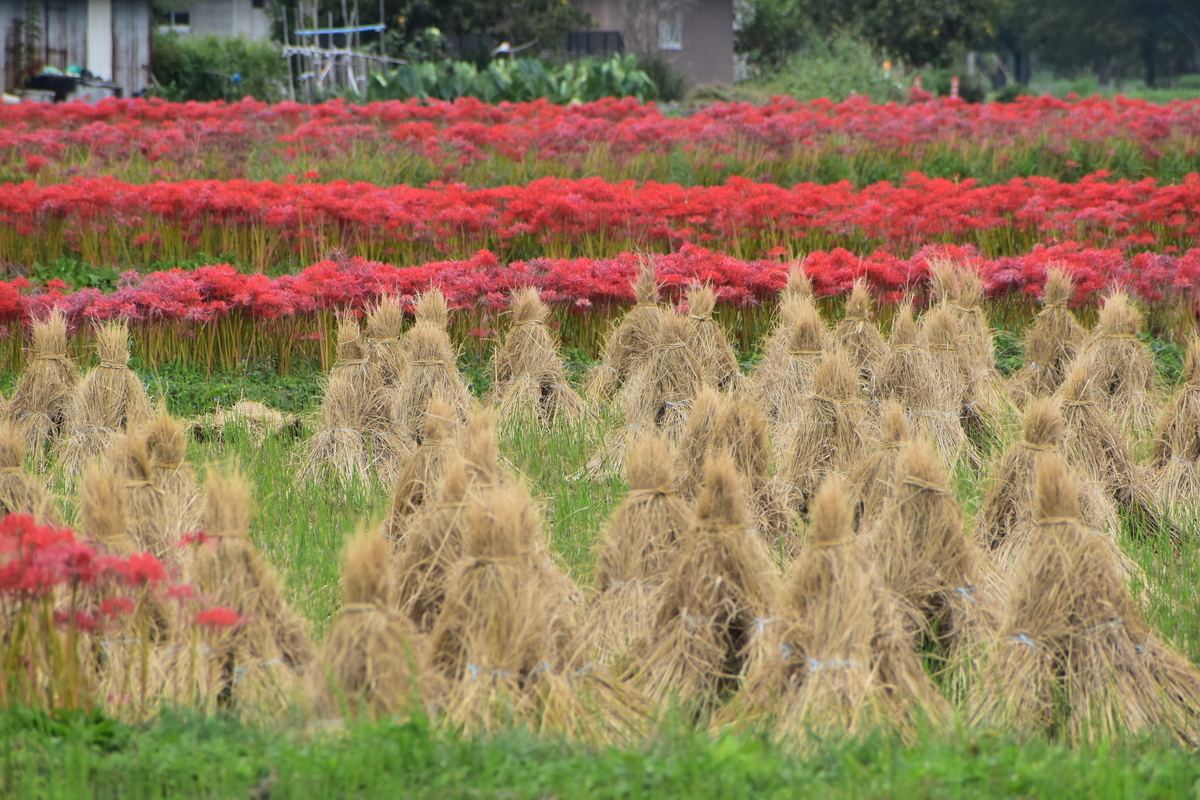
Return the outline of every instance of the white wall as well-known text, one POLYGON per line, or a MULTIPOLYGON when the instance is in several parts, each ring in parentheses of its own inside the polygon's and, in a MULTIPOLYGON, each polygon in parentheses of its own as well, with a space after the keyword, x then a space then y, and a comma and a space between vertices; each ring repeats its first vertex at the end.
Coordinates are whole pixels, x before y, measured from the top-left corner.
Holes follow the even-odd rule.
POLYGON ((96 76, 105 80, 113 80, 113 9, 112 0, 87 0, 86 69, 96 76))

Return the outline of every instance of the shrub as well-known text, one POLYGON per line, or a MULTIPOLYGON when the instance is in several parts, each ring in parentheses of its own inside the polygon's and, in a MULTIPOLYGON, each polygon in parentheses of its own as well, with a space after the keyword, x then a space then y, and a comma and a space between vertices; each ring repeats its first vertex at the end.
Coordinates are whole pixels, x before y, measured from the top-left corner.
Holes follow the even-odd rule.
POLYGON ((840 101, 853 94, 870 96, 874 102, 884 102, 904 99, 906 93, 895 81, 886 76, 883 66, 886 57, 861 40, 847 34, 840 34, 828 40, 814 36, 809 38, 802 49, 788 57, 777 73, 760 75, 766 88, 772 92, 790 95, 800 100, 812 100, 824 98, 840 101))
POLYGON ((277 46, 270 42, 252 42, 240 37, 221 37, 212 35, 201 37, 183 36, 170 32, 154 34, 152 71, 158 86, 150 93, 171 101, 194 101, 239 100, 248 96, 268 102, 284 99, 287 66, 277 46))

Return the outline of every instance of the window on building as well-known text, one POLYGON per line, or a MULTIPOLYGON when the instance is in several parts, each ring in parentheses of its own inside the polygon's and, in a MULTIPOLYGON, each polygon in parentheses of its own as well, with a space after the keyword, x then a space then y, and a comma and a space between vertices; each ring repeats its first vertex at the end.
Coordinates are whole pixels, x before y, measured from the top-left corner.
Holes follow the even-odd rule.
POLYGON ((265 0, 251 0, 252 8, 259 9, 265 9, 265 0))
POLYGON ((174 26, 190 26, 190 12, 186 11, 177 11, 171 13, 170 25, 174 26))
POLYGON ((658 28, 659 50, 683 50, 682 21, 679 17, 674 20, 660 20, 658 23, 658 28))

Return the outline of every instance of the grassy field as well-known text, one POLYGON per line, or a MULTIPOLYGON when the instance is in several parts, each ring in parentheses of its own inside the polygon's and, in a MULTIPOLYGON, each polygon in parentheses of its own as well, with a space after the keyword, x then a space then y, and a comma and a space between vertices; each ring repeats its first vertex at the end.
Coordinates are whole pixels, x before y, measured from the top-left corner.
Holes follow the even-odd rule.
MULTIPOLYGON (((883 731, 846 741, 812 741, 799 753, 752 733, 711 733, 705 723, 662 718, 649 742, 627 749, 599 749, 531 736, 517 729, 496 738, 464 738, 422 719, 347 728, 309 725, 295 718, 269 722, 168 712, 151 722, 132 727, 100 716, 65 716, 19 710, 0 713, 0 797, 529 797, 930 797, 1177 797, 1198 794, 1200 761, 1170 741, 1151 739, 1092 742, 1077 748, 1039 739, 1021 740, 1006 732, 958 728, 905 744, 883 731)), ((221 443, 192 443, 189 458, 200 470, 239 462, 256 488, 252 537, 283 577, 291 603, 312 622, 318 640, 340 604, 339 561, 345 539, 382 518, 389 488, 378 484, 345 489, 297 484, 294 478, 304 439, 273 438, 260 445, 235 430, 221 443)), ((526 478, 540 507, 547 536, 576 580, 589 584, 593 542, 625 490, 621 479, 571 480, 596 446, 602 431, 587 427, 504 436, 501 455, 526 478)), ((1152 531, 1133 530, 1127 522, 1121 542, 1142 566, 1151 585, 1147 594, 1150 621, 1194 662, 1200 660, 1200 553, 1152 531)), ((261 399, 294 414, 312 411, 320 392, 319 373, 301 368, 285 380, 252 373, 203 375, 167 369, 145 374, 151 386, 160 386, 173 412, 187 417, 242 398, 261 399)), ((974 512, 986 488, 983 476, 960 471, 954 487, 968 514, 974 512)), ((1010 369, 1021 361, 1014 336, 999 337, 1001 368, 1010 369)), ((1157 346, 1163 376, 1178 376, 1178 347, 1157 346)), ((487 374, 476 367, 465 370, 479 393, 486 388, 487 374)), ((575 362, 569 371, 577 379, 585 365, 575 362)))

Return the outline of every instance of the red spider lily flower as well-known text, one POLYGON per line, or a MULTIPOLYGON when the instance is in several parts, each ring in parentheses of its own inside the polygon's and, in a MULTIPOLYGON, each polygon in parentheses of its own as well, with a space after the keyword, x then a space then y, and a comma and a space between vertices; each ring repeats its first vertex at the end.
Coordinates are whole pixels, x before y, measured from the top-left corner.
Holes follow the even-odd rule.
POLYGON ((132 613, 135 608, 134 602, 131 598, 124 596, 107 598, 101 602, 100 611, 101 615, 114 619, 122 615, 132 613))
POLYGON ((173 599, 182 601, 195 598, 195 592, 193 587, 189 584, 178 584, 168 587, 166 594, 167 599, 173 599))
POLYGON ((77 630, 92 633, 96 627, 96 619, 85 611, 77 610, 73 614, 66 610, 56 610, 54 613, 54 621, 59 628, 67 628, 73 623, 77 630))
POLYGON ((243 621, 242 617, 233 609, 226 607, 214 607, 200 612, 195 620, 198 625, 209 627, 213 629, 229 628, 239 624, 243 621))
POLYGON ((209 537, 203 531, 197 530, 184 535, 178 544, 179 547, 186 547, 195 544, 203 544, 209 541, 209 537))
POLYGON ((130 554, 126 559, 114 562, 112 566, 123 578, 127 585, 134 586, 159 583, 167 578, 166 571, 158 558, 148 552, 130 554))

